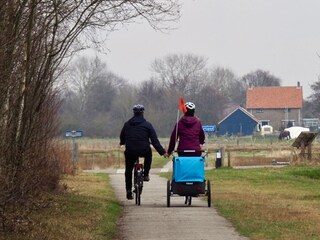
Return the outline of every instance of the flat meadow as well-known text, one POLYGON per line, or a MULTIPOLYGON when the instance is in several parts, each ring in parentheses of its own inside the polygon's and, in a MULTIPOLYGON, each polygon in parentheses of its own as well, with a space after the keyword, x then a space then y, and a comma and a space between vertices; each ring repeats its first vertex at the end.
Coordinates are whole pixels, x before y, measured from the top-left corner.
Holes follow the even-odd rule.
POLYGON ((213 204, 221 215, 229 219, 240 233, 252 239, 284 239, 288 240, 299 239, 320 239, 320 166, 311 164, 298 164, 276 168, 269 168, 265 167, 261 168, 241 169, 223 168, 206 172, 206 178, 211 180, 212 186, 212 194, 213 204))
MULTIPOLYGON (((223 167, 206 171, 206 178, 212 182, 212 202, 220 214, 230 220, 240 233, 253 239, 320 239, 320 144, 318 140, 314 141, 312 148, 312 159, 300 155, 300 149, 291 147, 293 140, 280 142, 276 139, 228 138, 212 137, 204 147, 209 150, 208 165, 214 168, 217 151, 221 151, 223 155, 223 167)), ((113 163, 111 167, 123 167, 123 149, 113 149, 113 163)), ((154 153, 153 167, 161 167, 167 162, 156 153, 154 153)), ((162 145, 166 145, 169 139, 161 139, 162 145)), ((170 179, 171 174, 161 174, 170 179)))
MULTIPOLYGON (((206 179, 211 181, 212 206, 216 208, 219 213, 230 221, 240 234, 256 240, 276 239, 283 240, 320 239, 320 144, 318 138, 312 145, 312 159, 300 155, 300 149, 291 147, 292 141, 279 142, 273 139, 231 138, 223 138, 211 137, 204 147, 209 150, 208 165, 212 169, 206 171, 206 179), (223 152, 223 163, 221 168, 214 169, 217 150, 223 152), (286 164, 274 165, 275 161, 286 164)), ((48 205, 33 212, 28 230, 22 229, 12 233, 0 234, 0 239, 108 239, 117 240, 118 227, 117 222, 121 219, 122 209, 114 194, 107 174, 98 174, 86 173, 82 170, 113 168, 124 168, 124 148, 119 148, 117 139, 85 139, 77 139, 78 153, 75 174, 66 176, 61 180, 61 186, 64 190, 48 197, 48 205)), ((153 168, 161 168, 171 159, 165 159, 154 152, 153 168)), ((167 146, 169 139, 159 139, 163 146, 167 146)), ((171 173, 160 173, 164 177, 171 178, 171 173)), ((64 140, 64 144, 71 145, 72 141, 64 140)))

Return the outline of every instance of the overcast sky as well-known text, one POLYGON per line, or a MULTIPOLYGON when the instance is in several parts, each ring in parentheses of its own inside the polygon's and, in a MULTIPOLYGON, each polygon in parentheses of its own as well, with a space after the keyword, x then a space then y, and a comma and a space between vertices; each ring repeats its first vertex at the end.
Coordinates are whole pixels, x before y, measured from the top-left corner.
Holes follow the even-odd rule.
POLYGON ((171 25, 178 28, 167 34, 156 31, 147 24, 132 24, 110 35, 105 45, 110 51, 104 58, 111 71, 129 80, 137 82, 148 79, 151 75, 150 65, 153 60, 174 53, 191 53, 206 57, 208 61, 208 67, 219 66, 231 69, 238 77, 261 68, 282 79, 282 86, 295 86, 299 80, 304 89, 304 99, 311 94, 310 85, 316 81, 320 71, 320 59, 317 55, 320 51, 320 0, 181 0, 182 5, 180 22, 171 25))

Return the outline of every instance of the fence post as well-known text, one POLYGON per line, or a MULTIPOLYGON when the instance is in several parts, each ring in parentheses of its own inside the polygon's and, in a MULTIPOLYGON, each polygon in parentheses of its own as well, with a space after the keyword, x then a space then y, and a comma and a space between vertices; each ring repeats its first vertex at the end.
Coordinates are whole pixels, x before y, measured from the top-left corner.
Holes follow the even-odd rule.
POLYGON ((72 161, 75 163, 79 162, 78 161, 78 145, 74 138, 72 140, 72 161))
POLYGON ((225 149, 226 148, 222 147, 220 148, 221 156, 222 159, 221 160, 221 165, 224 166, 225 166, 225 161, 224 163, 225 157, 225 149))
POLYGON ((227 153, 228 161, 228 167, 232 166, 231 165, 231 153, 228 149, 227 153))
POLYGON ((310 143, 307 148, 307 159, 310 160, 312 159, 312 148, 310 143))
POLYGON ((222 165, 222 154, 220 149, 218 149, 216 153, 216 158, 215 167, 216 169, 221 167, 222 165))

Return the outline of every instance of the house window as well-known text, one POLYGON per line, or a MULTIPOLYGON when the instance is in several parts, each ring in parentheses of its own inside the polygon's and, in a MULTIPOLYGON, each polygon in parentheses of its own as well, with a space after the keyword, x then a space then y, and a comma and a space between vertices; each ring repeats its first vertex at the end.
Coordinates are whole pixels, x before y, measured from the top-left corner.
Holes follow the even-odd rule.
POLYGON ((260 109, 256 109, 256 113, 263 113, 263 109, 259 108, 260 109))
POLYGON ((270 125, 270 120, 261 120, 261 124, 262 126, 266 125, 270 125))
POLYGON ((289 108, 285 108, 284 110, 285 114, 287 112, 291 112, 291 109, 289 108))
POLYGON ((286 128, 290 127, 295 126, 295 120, 282 120, 282 125, 285 129, 286 128))

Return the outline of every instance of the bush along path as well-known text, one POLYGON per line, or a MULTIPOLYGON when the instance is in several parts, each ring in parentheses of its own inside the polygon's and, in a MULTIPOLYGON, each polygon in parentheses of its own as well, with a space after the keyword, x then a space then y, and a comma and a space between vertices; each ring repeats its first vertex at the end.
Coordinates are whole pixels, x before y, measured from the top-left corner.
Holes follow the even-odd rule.
POLYGON ((192 198, 192 204, 189 206, 184 204, 184 197, 171 197, 171 203, 169 209, 167 206, 167 179, 152 174, 150 182, 145 182, 141 199, 141 206, 135 205, 135 201, 126 199, 124 178, 124 174, 110 174, 111 184, 115 191, 117 197, 120 201, 124 208, 124 213, 119 222, 119 236, 121 240, 165 240, 169 239, 184 240, 240 240, 249 239, 239 235, 228 221, 219 215, 214 207, 208 208, 207 199, 196 198, 192 198))

